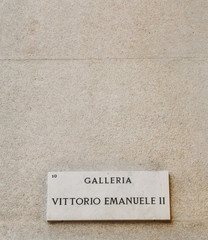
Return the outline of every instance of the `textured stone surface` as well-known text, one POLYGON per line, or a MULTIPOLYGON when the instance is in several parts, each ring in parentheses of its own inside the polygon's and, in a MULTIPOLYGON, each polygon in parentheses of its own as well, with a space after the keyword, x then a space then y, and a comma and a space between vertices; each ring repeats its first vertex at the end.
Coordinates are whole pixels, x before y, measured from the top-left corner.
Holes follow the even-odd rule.
POLYGON ((18 221, 18 224, 13 224, 9 223, 0 225, 1 229, 2 229, 0 235, 1 239, 30 240, 50 239, 51 240, 64 239, 62 240, 74 239, 78 239, 85 240, 92 239, 111 240, 116 238, 120 240, 131 239, 152 239, 165 240, 163 239, 178 240, 184 239, 195 240, 199 239, 202 240, 207 240, 208 231, 207 228, 207 223, 200 222, 196 223, 184 222, 186 223, 179 222, 167 223, 145 222, 119 222, 90 222, 88 223, 84 222, 52 223, 48 224, 42 220, 31 222, 30 221, 24 222, 18 221))
POLYGON ((130 58, 157 57, 176 57, 183 56, 188 57, 197 56, 207 56, 208 52, 208 45, 207 41, 208 35, 208 0, 167 0, 162 2, 154 0, 149 1, 143 0, 132 0, 128 1, 122 0, 115 1, 109 0, 79 0, 75 1, 59 0, 42 1, 26 0, 0 0, 1 30, 1 39, 0 44, 1 48, 0 57, 3 58, 87 58, 122 58, 126 57, 130 58))
POLYGON ((207 0, 186 0, 148 1, 64 1, 0 0, 0 73, 1 128, 0 193, 0 239, 10 240, 39 239, 140 239, 181 239, 206 240, 208 233, 208 108, 207 101, 208 91, 207 26, 207 0), (168 223, 121 222, 85 223, 58 223, 50 224, 46 222, 46 179, 48 171, 72 171, 74 170, 169 170, 171 186, 171 205, 172 221, 168 223))
POLYGON ((27 238, 34 226, 40 230, 32 232, 31 238, 38 239, 48 237, 70 236, 79 239, 83 236, 87 238, 97 238, 103 234, 102 238, 113 239, 112 229, 115 225, 114 233, 122 238, 124 229, 135 237, 142 232, 139 224, 126 224, 110 223, 97 224, 87 223, 74 225, 66 224, 51 225, 46 223, 46 177, 48 171, 95 170, 160 170, 169 169, 171 178, 171 187, 172 223, 166 224, 156 224, 152 230, 151 225, 142 224, 143 236, 148 238, 155 234, 163 240, 165 235, 173 234, 173 239, 179 238, 178 234, 182 233, 192 238, 206 235, 208 210, 207 201, 208 164, 207 159, 207 106, 206 102, 208 93, 207 82, 208 60, 152 60, 70 61, 3 61, 1 65, 1 104, 2 155, 0 180, 1 184, 1 222, 5 223, 4 234, 15 234, 15 230, 22 221, 28 232, 17 230, 17 239, 27 238), (182 231, 184 223, 187 228, 182 231), (71 231, 75 225, 77 230, 71 231), (164 232, 161 236, 161 232, 160 227, 164 232), (15 226, 12 230, 10 225, 15 226))

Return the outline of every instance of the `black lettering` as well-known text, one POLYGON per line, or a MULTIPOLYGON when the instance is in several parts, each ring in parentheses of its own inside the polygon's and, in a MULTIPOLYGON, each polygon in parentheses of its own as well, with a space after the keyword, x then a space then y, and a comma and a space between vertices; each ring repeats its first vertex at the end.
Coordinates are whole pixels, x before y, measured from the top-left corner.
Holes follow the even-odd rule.
POLYGON ((84 179, 84 182, 87 184, 91 183, 90 178, 88 177, 84 179))
POLYGON ((148 198, 146 196, 145 198, 145 204, 148 205, 151 203, 149 201, 148 203, 148 198))
POLYGON ((165 203, 165 197, 160 197, 159 200, 160 206, 161 204, 164 205, 165 203))
POLYGON ((82 205, 83 203, 83 199, 81 198, 77 198, 76 201, 77 206, 78 205, 82 205))
POLYGON ((121 178, 120 177, 116 177, 116 183, 121 183, 121 178))
POLYGON ((89 198, 84 198, 84 205, 89 205, 89 198))
POLYGON ((68 198, 62 198, 65 200, 64 204, 67 205, 67 202, 68 198))
POLYGON ((107 196, 105 199, 105 205, 109 205, 109 198, 107 196))
POLYGON ((126 183, 132 183, 129 177, 128 176, 126 183))
POLYGON ((52 199, 55 206, 56 205, 58 201, 59 198, 56 198, 56 201, 53 197, 52 199))
POLYGON ((70 198, 71 200, 71 205, 74 205, 74 202, 75 198, 70 198))
POLYGON ((126 198, 126 204, 130 203, 131 205, 132 203, 132 198, 126 198))
POLYGON ((94 183, 97 184, 97 182, 96 178, 93 178, 92 183, 93 185, 94 183))
POLYGON ((134 204, 138 204, 139 202, 139 198, 138 197, 134 197, 133 200, 134 200, 134 204))
POLYGON ((122 197, 119 202, 119 206, 121 204, 125 204, 125 203, 123 199, 122 197))
POLYGON ((144 204, 144 197, 140 197, 140 203, 141 205, 144 204))
POLYGON ((156 204, 155 201, 155 197, 151 197, 151 204, 156 204))
POLYGON ((117 198, 110 198, 110 204, 118 204, 117 198))
POLYGON ((93 201, 94 204, 96 205, 100 204, 101 201, 100 198, 95 198, 93 201), (97 201, 97 202, 96 203, 96 201, 97 201))

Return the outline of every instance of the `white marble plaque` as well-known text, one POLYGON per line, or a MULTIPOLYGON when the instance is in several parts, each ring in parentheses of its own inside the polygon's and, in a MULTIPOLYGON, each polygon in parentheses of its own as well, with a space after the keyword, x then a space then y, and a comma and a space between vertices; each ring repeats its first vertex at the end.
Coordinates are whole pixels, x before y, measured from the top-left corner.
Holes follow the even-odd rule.
POLYGON ((47 220, 51 221, 72 220, 70 221, 81 220, 170 220, 169 180, 169 175, 167 171, 109 171, 101 172, 52 172, 48 173, 48 185, 47 208, 47 220))

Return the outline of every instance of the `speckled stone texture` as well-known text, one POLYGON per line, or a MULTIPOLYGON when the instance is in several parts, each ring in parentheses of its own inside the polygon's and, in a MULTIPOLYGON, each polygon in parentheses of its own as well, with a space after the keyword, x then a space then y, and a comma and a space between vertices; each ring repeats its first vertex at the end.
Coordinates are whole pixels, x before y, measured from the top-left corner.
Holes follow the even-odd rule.
POLYGON ((1 112, 0 123, 1 156, 0 165, 0 240, 66 240, 70 239, 77 240, 151 239, 164 240, 207 240, 208 232, 208 40, 208 0, 184 0, 148 1, 140 0, 96 1, 52 0, 48 1, 16 0, 0 0, 0 108, 1 112), (47 171, 72 171, 74 170, 166 170, 170 172, 172 222, 78 222, 50 223, 46 222, 46 187, 47 171))

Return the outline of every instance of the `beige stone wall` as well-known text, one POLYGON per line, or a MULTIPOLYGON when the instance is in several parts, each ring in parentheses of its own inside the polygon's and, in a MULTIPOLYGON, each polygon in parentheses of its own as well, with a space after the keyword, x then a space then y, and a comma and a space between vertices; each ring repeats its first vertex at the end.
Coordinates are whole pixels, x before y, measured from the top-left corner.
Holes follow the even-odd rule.
POLYGON ((0 86, 1 106, 0 215, 0 240, 7 240, 54 240, 61 239, 88 240, 95 239, 112 240, 116 239, 201 240, 208 240, 208 78, 208 0, 131 0, 127 1, 121 0, 49 0, 0 0, 0 86), (72 171, 74 170, 169 170, 171 182, 171 222, 85 222, 46 223, 46 177, 48 171, 72 171))

